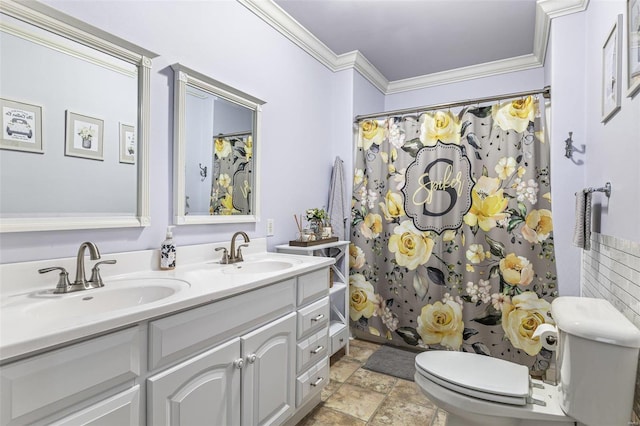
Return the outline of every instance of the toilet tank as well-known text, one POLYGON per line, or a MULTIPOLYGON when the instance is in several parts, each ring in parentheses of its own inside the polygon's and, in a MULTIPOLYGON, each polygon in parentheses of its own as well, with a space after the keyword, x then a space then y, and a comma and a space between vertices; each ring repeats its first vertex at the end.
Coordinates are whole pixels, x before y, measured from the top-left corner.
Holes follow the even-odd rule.
POLYGON ((561 407, 565 413, 587 426, 618 425, 627 425, 631 417, 640 342, 640 330, 606 300, 582 297, 559 297, 552 302, 552 314, 558 329, 557 367, 560 383, 561 407))

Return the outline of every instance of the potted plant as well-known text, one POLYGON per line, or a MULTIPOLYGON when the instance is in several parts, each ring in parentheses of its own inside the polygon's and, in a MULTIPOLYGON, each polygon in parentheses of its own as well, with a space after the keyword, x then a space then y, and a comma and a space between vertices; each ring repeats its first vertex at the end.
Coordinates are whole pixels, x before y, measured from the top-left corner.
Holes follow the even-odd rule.
POLYGON ((317 238, 321 238, 323 228, 325 223, 328 218, 327 212, 323 209, 314 208, 312 209, 306 209, 305 216, 310 226, 317 238))

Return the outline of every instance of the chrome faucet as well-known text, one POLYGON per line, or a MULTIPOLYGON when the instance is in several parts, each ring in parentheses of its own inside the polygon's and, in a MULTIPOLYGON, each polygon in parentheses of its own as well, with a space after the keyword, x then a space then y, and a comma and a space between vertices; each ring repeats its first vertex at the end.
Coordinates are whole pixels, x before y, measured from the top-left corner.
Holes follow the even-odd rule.
POLYGON ((71 285, 77 286, 81 286, 86 289, 93 287, 86 279, 84 263, 85 249, 88 248, 91 260, 97 260, 101 258, 99 251, 97 247, 94 243, 90 242, 83 242, 80 246, 77 254, 76 273, 75 282, 71 285))
POLYGON ((242 231, 238 231, 232 236, 230 248, 229 252, 227 252, 227 249, 223 247, 219 247, 214 250, 218 251, 223 250, 223 255, 220 263, 225 264, 231 264, 243 261, 243 258, 241 250, 242 247, 248 247, 250 240, 247 234, 242 231), (237 236, 243 236, 245 244, 241 244, 236 250, 235 241, 237 236))
POLYGON ((98 248, 93 242, 83 242, 78 249, 76 268, 76 277, 74 282, 70 283, 68 277, 68 272, 63 267, 53 267, 40 269, 38 272, 42 274, 56 270, 60 270, 58 283, 53 293, 65 293, 95 288, 104 286, 102 279, 100 275, 99 266, 103 264, 115 264, 117 260, 106 260, 95 264, 92 269, 92 277, 88 280, 86 279, 84 261, 85 253, 86 249, 89 249, 90 260, 97 260, 101 258, 98 248))

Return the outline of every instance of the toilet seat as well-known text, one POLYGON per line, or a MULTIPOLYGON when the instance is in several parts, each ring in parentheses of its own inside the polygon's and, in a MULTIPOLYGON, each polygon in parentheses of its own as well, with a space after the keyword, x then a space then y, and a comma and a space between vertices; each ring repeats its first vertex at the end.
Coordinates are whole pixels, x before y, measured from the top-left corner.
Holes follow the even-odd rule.
POLYGON ((417 373, 439 385, 455 392, 474 398, 511 405, 523 406, 527 404, 531 392, 528 368, 508 361, 481 355, 463 352, 441 351, 428 351, 417 355, 415 361, 417 373))

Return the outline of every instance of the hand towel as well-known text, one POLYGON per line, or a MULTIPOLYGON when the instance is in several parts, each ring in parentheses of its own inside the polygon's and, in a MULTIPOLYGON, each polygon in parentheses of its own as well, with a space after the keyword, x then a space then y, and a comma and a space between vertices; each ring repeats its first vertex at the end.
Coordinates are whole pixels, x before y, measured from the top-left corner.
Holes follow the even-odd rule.
POLYGON ((576 193, 576 202, 575 221, 573 243, 576 246, 585 250, 590 250, 591 218, 591 202, 592 194, 590 190, 585 189, 576 193))
POLYGON ((336 157, 332 172, 330 189, 328 207, 328 212, 334 237, 335 235, 341 240, 345 240, 345 222, 349 217, 349 208, 345 197, 346 195, 344 176, 344 170, 343 161, 338 157, 336 157))

